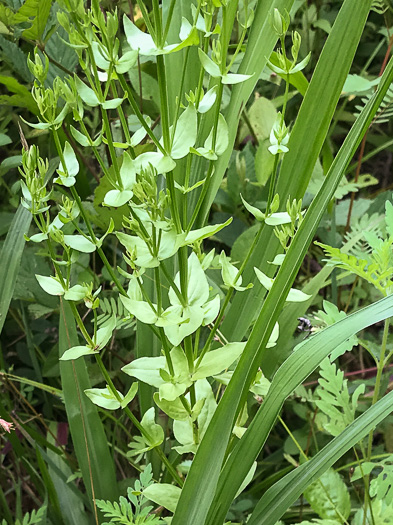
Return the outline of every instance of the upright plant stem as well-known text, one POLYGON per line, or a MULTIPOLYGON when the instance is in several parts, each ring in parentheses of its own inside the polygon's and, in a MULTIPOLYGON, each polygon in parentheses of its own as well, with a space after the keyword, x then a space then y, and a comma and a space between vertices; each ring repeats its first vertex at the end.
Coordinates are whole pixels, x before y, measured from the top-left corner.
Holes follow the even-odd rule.
MULTIPOLYGON (((111 391, 118 401, 121 402, 122 400, 113 383, 99 354, 95 354, 96 360, 99 367, 111 391)), ((175 481, 181 486, 183 485, 183 481, 177 473, 177 472, 167 458, 164 453, 159 447, 155 447, 154 449, 159 456, 161 460, 175 481)), ((149 442, 153 442, 153 439, 150 435, 144 428, 128 407, 124 407, 124 411, 136 427, 141 433, 149 442)))
MULTIPOLYGON (((380 393, 382 375, 386 363, 385 361, 387 342, 389 331, 390 318, 385 319, 381 347, 379 359, 377 365, 377 372, 373 396, 371 404, 374 405, 378 401, 380 393)), ((365 478, 365 486, 364 517, 363 523, 365 524, 367 519, 367 509, 369 504, 371 513, 373 513, 369 496, 370 486, 370 473, 365 478)), ((366 457, 368 462, 371 460, 373 439, 374 432, 372 430, 368 436, 367 453, 366 457)))
MULTIPOLYGON (((228 290, 219 314, 211 330, 207 340, 201 352, 197 362, 196 367, 199 366, 205 354, 209 349, 210 345, 211 344, 223 318, 227 307, 234 291, 234 287, 230 287, 228 290)), ((243 272, 258 242, 263 230, 263 225, 262 223, 251 245, 246 257, 243 262, 235 278, 235 285, 243 272)))
MULTIPOLYGON (((372 406, 378 401, 380 393, 381 384, 381 380, 383 372, 385 365, 385 359, 389 329, 390 320, 389 318, 385 320, 382 340, 380 354, 378 362, 377 372, 373 396, 372 401, 372 406)), ((370 461, 372 450, 373 432, 370 432, 368 439, 367 456, 367 460, 370 461)))
MULTIPOLYGON (((104 265, 108 271, 112 279, 119 291, 122 295, 127 296, 127 294, 120 282, 113 269, 111 265, 107 259, 102 249, 99 245, 93 229, 91 224, 87 216, 83 207, 82 202, 77 192, 74 187, 71 187, 70 190, 73 197, 77 204, 80 211, 82 217, 85 223, 89 233, 91 237, 91 241, 97 246, 97 251, 104 265)), ((54 139, 59 156, 62 163, 63 167, 65 167, 64 157, 59 138, 56 130, 53 130, 54 139)))

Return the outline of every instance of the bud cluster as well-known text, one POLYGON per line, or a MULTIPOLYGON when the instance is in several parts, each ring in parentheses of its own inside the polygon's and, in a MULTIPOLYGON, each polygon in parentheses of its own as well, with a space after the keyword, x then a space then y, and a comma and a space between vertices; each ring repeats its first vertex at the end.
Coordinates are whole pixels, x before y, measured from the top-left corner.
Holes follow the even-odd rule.
POLYGON ((287 75, 296 73, 304 69, 310 60, 311 54, 309 53, 301 62, 297 63, 301 44, 301 35, 296 31, 292 32, 292 45, 291 49, 292 61, 288 59, 285 50, 285 39, 290 23, 290 18, 288 13, 286 10, 282 15, 277 8, 274 11, 272 24, 281 42, 281 50, 276 51, 276 57, 277 63, 272 63, 272 61, 268 60, 268 65, 271 70, 280 75, 287 75))
POLYGON ((291 220, 291 222, 280 226, 275 228, 274 232, 284 250, 286 250, 288 246, 288 240, 293 238, 298 228, 303 221, 302 206, 302 200, 297 201, 295 198, 291 202, 290 197, 286 204, 286 210, 291 220))
POLYGON ((47 211, 51 207, 46 204, 52 194, 47 192, 45 177, 49 168, 49 164, 47 159, 44 161, 39 155, 39 150, 37 146, 33 145, 28 150, 23 152, 22 159, 22 167, 18 169, 24 179, 21 182, 23 196, 22 201, 22 205, 30 211, 34 215, 47 211))

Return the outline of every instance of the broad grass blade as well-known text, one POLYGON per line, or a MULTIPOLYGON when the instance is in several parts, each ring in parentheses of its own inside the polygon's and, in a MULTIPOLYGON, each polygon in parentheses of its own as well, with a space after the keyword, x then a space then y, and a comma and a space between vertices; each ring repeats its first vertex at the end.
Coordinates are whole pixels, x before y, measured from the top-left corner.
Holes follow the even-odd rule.
POLYGON ((2 249, 0 256, 0 333, 1 333, 12 297, 19 269, 21 259, 25 244, 24 234, 27 234, 32 218, 31 214, 27 209, 20 205, 13 219, 2 249))
MULTIPOLYGON (((48 448, 47 453, 52 462, 48 466, 48 471, 57 494, 62 516, 66 525, 89 525, 89 521, 83 504, 83 500, 79 494, 75 494, 73 482, 67 483, 66 480, 71 476, 72 472, 69 466, 63 459, 48 448), (52 467, 57 467, 56 469, 52 467)), ((51 423, 50 428, 56 435, 57 431, 57 423, 51 423)), ((55 444, 55 441, 49 433, 47 438, 50 443, 55 444)))

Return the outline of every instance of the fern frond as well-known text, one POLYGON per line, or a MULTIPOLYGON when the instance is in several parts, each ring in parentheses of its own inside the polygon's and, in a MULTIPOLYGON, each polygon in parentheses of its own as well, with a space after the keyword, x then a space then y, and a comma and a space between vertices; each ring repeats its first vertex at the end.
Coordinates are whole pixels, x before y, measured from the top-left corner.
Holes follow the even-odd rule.
MULTIPOLYGON (((345 318, 348 315, 343 311, 338 309, 336 305, 325 300, 323 302, 323 311, 319 310, 314 316, 318 325, 317 330, 325 327, 330 326, 339 321, 345 318)), ((336 347, 330 356, 331 363, 340 356, 349 351, 351 351, 354 346, 358 345, 358 339, 356 335, 353 335, 345 341, 336 347)))
POLYGON ((359 176, 357 181, 354 180, 348 181, 346 177, 344 176, 341 181, 335 193, 335 198, 341 199, 348 194, 353 192, 357 192, 361 189, 365 188, 369 186, 378 184, 378 179, 369 174, 365 174, 359 176))
MULTIPOLYGON (((378 179, 377 179, 369 174, 365 174, 360 176, 359 176, 357 181, 353 180, 348 180, 345 176, 341 179, 340 183, 335 192, 334 197, 340 200, 348 194, 353 192, 357 192, 361 189, 365 188, 372 185, 378 184, 378 179)), ((307 192, 313 194, 311 195, 316 195, 320 189, 324 181, 324 177, 323 173, 318 173, 317 175, 313 175, 313 177, 308 185, 307 192)))
POLYGON ((379 14, 383 14, 388 10, 389 6, 389 1, 387 0, 374 0, 372 4, 371 9, 379 14))
POLYGON ((99 307, 102 313, 97 316, 97 322, 98 326, 102 325, 115 315, 116 319, 116 326, 117 330, 123 329, 130 328, 135 326, 135 320, 130 318, 129 313, 125 310, 123 305, 118 296, 117 301, 112 297, 108 298, 104 297, 100 301, 99 307))
POLYGON ((113 503, 109 501, 97 500, 97 506, 102 512, 105 518, 110 518, 112 523, 121 523, 124 525, 134 525, 134 517, 131 505, 124 497, 119 497, 120 504, 116 502, 113 503))
MULTIPOLYGON (((393 115, 393 87, 391 86, 388 90, 383 100, 373 121, 373 124, 380 124, 388 122, 393 115)), ((373 95, 373 92, 368 93, 368 94, 361 98, 362 105, 355 106, 357 111, 356 116, 360 113, 373 95)))
POLYGON ((326 417, 322 419, 322 424, 326 431, 333 436, 339 435, 348 425, 354 421, 359 396, 364 393, 365 385, 359 385, 351 397, 348 392, 347 381, 344 377, 344 373, 326 358, 321 364, 320 369, 320 374, 319 385, 314 393, 320 398, 315 402, 321 413, 326 417))
POLYGON ((22 522, 18 519, 16 520, 15 525, 39 525, 43 523, 43 520, 45 516, 47 508, 48 507, 44 506, 37 510, 33 510, 30 515, 30 513, 26 513, 23 518, 22 522))
POLYGON ((374 234, 379 237, 382 237, 382 232, 381 225, 383 221, 383 216, 377 213, 370 216, 366 214, 362 216, 351 224, 351 230, 345 233, 344 236, 345 241, 342 249, 358 258, 362 258, 371 262, 370 256, 372 253, 372 248, 364 238, 364 232, 369 232, 374 234))
POLYGON ((393 472, 392 457, 391 457, 381 462, 377 465, 383 468, 376 478, 371 481, 370 488, 370 495, 380 500, 385 501, 387 505, 391 505, 393 501, 393 472))
POLYGON ((359 259, 352 255, 342 252, 339 248, 335 248, 318 242, 315 243, 324 249, 326 255, 331 258, 327 260, 329 265, 335 266, 343 269, 361 277, 374 286, 385 296, 385 288, 393 285, 393 281, 388 278, 389 275, 384 268, 382 272, 381 271, 378 264, 365 259, 359 259))
POLYGON ((128 487, 127 493, 128 499, 122 496, 119 498, 119 502, 113 502, 102 500, 96 500, 97 506, 102 512, 105 518, 110 518, 111 521, 102 525, 107 525, 118 523, 124 525, 159 525, 163 523, 159 517, 153 514, 149 514, 153 508, 152 506, 146 506, 147 499, 143 494, 143 490, 153 483, 151 465, 149 464, 140 475, 140 479, 136 480, 133 488, 128 487))
POLYGON ((370 496, 375 497, 375 500, 382 501, 389 506, 393 503, 393 455, 392 455, 379 462, 366 462, 362 463, 362 468, 356 467, 352 476, 352 481, 355 481, 359 479, 364 475, 369 476, 374 470, 378 469, 378 473, 370 483, 370 496))

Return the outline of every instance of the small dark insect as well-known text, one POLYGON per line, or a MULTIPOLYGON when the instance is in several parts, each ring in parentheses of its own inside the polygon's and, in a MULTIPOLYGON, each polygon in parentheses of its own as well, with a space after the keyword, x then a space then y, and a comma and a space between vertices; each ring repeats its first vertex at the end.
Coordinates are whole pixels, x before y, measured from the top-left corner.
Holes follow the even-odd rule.
POLYGON ((299 324, 297 328, 300 332, 311 332, 312 330, 312 325, 309 319, 302 317, 300 317, 298 318, 299 324))

